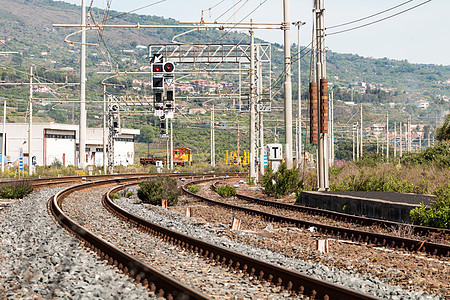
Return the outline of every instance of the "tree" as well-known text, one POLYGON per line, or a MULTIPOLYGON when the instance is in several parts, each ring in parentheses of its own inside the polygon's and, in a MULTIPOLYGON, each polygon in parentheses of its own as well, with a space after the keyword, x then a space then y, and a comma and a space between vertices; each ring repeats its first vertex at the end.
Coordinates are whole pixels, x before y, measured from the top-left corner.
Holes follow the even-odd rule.
POLYGON ((446 141, 450 140, 450 115, 449 113, 446 117, 444 122, 442 126, 438 127, 436 131, 436 138, 441 141, 446 141))

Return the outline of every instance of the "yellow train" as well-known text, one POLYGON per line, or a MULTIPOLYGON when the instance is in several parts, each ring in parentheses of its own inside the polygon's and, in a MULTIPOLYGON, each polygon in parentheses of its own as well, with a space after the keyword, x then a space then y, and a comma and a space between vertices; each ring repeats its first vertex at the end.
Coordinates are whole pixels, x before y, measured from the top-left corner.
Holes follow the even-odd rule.
MULTIPOLYGON (((178 165, 183 166, 188 165, 192 165, 193 159, 193 157, 192 152, 190 148, 180 147, 173 149, 173 154, 172 154, 174 165, 178 165)), ((145 158, 140 158, 140 163, 143 165, 153 164, 154 166, 156 163, 156 161, 162 161, 165 166, 167 164, 166 159, 166 157, 143 157, 145 158)))

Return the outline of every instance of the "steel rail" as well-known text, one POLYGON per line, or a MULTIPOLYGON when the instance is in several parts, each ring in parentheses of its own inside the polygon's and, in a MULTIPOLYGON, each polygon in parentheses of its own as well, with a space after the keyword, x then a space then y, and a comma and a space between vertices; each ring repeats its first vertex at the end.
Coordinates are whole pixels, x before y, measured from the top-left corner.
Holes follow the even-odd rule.
MULTIPOLYGON (((309 296, 313 299, 378 299, 375 297, 359 292, 294 271, 233 251, 223 247, 217 246, 160 226, 128 212, 117 205, 109 198, 109 194, 125 188, 132 184, 128 184, 123 186, 111 189, 103 198, 103 203, 106 208, 124 220, 133 224, 143 231, 160 237, 167 242, 186 248, 187 250, 196 252, 201 256, 225 267, 237 271, 241 271, 253 277, 254 276, 263 281, 279 286, 283 286, 285 290, 290 290, 293 296, 300 294, 305 296, 309 296)), ((186 194, 199 198, 204 198, 187 190, 187 186, 191 184, 196 184, 215 179, 204 179, 186 184, 182 188, 186 194)))
MULTIPOLYGON (((84 241, 85 246, 89 247, 94 251, 103 259, 107 260, 109 264, 114 264, 126 274, 134 278, 139 283, 141 282, 158 296, 164 296, 169 299, 210 299, 201 293, 164 274, 123 251, 97 236, 77 223, 64 213, 61 207, 62 201, 70 194, 76 191, 88 188, 97 187, 114 183, 119 184, 132 181, 136 184, 148 178, 149 176, 145 177, 117 178, 85 183, 64 189, 51 198, 48 203, 48 208, 51 213, 61 225, 80 239, 84 241)), ((171 174, 176 177, 184 176, 179 174, 171 174)), ((156 173, 153 177, 157 176, 156 173)))
POLYGON ((221 202, 197 195, 191 193, 193 196, 211 204, 218 205, 232 209, 242 211, 251 215, 256 215, 270 221, 291 224, 301 228, 306 228, 315 227, 319 233, 337 236, 344 239, 349 239, 356 242, 364 242, 373 244, 379 246, 395 248, 401 248, 411 252, 423 252, 432 255, 444 257, 450 257, 450 246, 448 245, 434 243, 413 239, 405 238, 359 230, 327 225, 319 223, 301 220, 268 213, 257 210, 221 202))
POLYGON ((449 229, 421 226, 404 223, 390 221, 353 215, 329 210, 285 203, 262 199, 237 193, 236 197, 243 200, 256 203, 261 205, 268 206, 290 210, 304 212, 310 214, 327 217, 339 221, 351 222, 357 224, 369 226, 401 227, 409 226, 416 233, 420 235, 427 235, 431 233, 438 233, 448 235, 450 235, 450 231, 449 229))

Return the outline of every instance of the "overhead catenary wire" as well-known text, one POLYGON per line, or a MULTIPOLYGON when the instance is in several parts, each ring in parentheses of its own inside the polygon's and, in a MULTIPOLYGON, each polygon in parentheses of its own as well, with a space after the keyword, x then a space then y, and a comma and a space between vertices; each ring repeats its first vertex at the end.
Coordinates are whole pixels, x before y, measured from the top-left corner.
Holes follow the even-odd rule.
POLYGON ((415 9, 427 3, 432 1, 433 0, 428 0, 419 4, 399 12, 394 14, 375 21, 358 26, 351 28, 326 34, 326 36, 334 35, 343 33, 361 28, 378 23, 394 17, 407 12, 411 10, 415 9))
POLYGON ((106 19, 105 21, 109 21, 116 18, 132 13, 137 11, 140 10, 153 6, 160 3, 166 2, 168 0, 161 0, 157 1, 147 5, 134 9, 127 12, 121 13, 119 14, 106 19))
POLYGON ((376 16, 387 12, 397 8, 406 4, 415 0, 409 0, 407 1, 406 1, 390 8, 374 14, 358 19, 351 21, 327 27, 326 26, 326 30, 330 29, 344 26, 359 22, 376 16))
POLYGON ((213 44, 220 40, 231 32, 231 30, 232 30, 246 19, 252 14, 265 3, 267 2, 267 0, 263 0, 265 1, 259 2, 261 3, 257 6, 245 16, 237 23, 236 23, 227 31, 218 38, 209 44, 213 44))

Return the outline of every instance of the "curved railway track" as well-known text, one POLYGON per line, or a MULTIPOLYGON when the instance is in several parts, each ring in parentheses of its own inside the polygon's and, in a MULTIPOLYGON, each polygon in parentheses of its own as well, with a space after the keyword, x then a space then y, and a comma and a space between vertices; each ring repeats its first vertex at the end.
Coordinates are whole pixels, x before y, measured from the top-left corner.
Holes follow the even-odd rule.
MULTIPOLYGON (((355 242, 364 242, 379 246, 394 248, 400 248, 408 251, 415 252, 419 251, 431 255, 445 257, 450 257, 450 245, 432 243, 425 240, 418 240, 377 233, 354 229, 327 225, 321 223, 306 221, 299 219, 282 216, 246 207, 226 203, 214 200, 189 192, 187 188, 183 188, 184 192, 196 198, 214 205, 219 205, 233 210, 245 212, 250 215, 260 216, 268 221, 291 224, 300 228, 306 228, 315 227, 319 233, 335 236, 345 239, 351 240, 355 242)), ((258 203, 265 205, 271 205, 275 207, 281 207, 285 209, 297 210, 302 208, 295 206, 290 206, 285 204, 269 202, 259 199, 258 203)), ((253 201, 251 197, 239 195, 246 200, 253 201)), ((377 222, 383 225, 383 221, 377 221, 372 219, 372 222, 377 222)), ((345 217, 350 220, 350 215, 345 217)), ((355 218, 356 221, 362 218, 355 218)))
MULTIPOLYGON (((313 299, 375 299, 370 296, 332 284, 283 268, 234 252, 176 232, 149 222, 131 214, 120 208, 112 202, 106 194, 102 201, 108 210, 126 220, 143 231, 159 237, 165 241, 172 243, 197 254, 214 263, 222 266, 226 269, 245 274, 250 277, 257 278, 261 281, 278 286, 282 290, 289 290, 293 296, 299 293, 313 299)), ((146 178, 118 178, 87 183, 68 188, 54 196, 49 202, 49 209, 61 224, 85 241, 86 245, 95 251, 99 256, 122 269, 126 273, 132 276, 139 282, 143 282, 150 287, 153 291, 157 290, 168 298, 191 299, 203 299, 207 296, 178 282, 172 282, 160 272, 159 273, 109 243, 102 240, 78 224, 63 212, 61 205, 65 198, 72 193, 85 188, 102 186, 113 183, 122 185, 111 190, 110 192, 116 192, 130 185, 134 185, 146 178)), ((185 173, 177 176, 178 177, 186 177, 185 173)))

